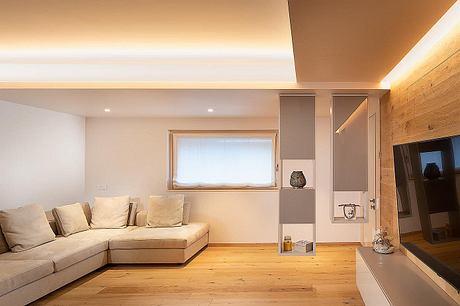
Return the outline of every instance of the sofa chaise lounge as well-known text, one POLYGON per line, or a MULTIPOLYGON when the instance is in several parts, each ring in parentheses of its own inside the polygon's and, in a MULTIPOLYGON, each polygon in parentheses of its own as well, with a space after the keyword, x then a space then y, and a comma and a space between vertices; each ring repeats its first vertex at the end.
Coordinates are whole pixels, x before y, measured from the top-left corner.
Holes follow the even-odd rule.
MULTIPOLYGON (((7 250, 0 254, 0 305, 24 305, 34 301, 59 288, 107 264, 184 263, 208 244, 209 230, 208 224, 202 223, 187 223, 179 227, 163 228, 145 228, 146 211, 136 212, 135 225, 119 229, 91 229, 74 234, 67 237, 58 236, 52 241, 22 252, 15 253, 8 250, 8 245, 0 240, 0 250, 7 250)), ((53 230, 57 234, 56 224, 51 214, 47 213, 50 225, 53 230)), ((88 203, 83 203, 85 214, 91 214, 88 203)))

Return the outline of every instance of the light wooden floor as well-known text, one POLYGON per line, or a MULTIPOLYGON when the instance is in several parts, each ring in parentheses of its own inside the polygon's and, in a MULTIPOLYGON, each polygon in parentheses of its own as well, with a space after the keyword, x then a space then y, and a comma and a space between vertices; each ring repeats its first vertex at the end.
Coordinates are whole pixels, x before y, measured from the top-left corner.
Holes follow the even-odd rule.
POLYGON ((281 257, 277 255, 275 246, 235 247, 209 247, 185 266, 144 265, 140 266, 126 265, 107 266, 37 301, 35 305, 191 305, 360 305, 364 305, 355 283, 355 249, 358 245, 319 245, 317 249, 317 257, 281 257))

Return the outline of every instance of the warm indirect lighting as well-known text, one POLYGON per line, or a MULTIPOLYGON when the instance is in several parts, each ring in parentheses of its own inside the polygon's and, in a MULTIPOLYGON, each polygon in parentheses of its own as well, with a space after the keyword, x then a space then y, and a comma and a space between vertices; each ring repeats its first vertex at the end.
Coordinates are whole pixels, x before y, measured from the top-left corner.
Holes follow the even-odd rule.
POLYGON ((174 59, 175 60, 202 60, 211 59, 222 60, 231 59, 235 60, 242 59, 255 59, 276 60, 280 61, 285 60, 291 60, 293 56, 292 50, 285 48, 226 48, 209 46, 202 48, 187 48, 183 47, 177 48, 134 49, 106 48, 64 48, 42 49, 38 48, 16 49, 4 49, 0 50, 0 59, 7 59, 12 62, 21 62, 35 63, 39 60, 43 61, 56 63, 70 61, 97 62, 101 60, 113 62, 134 61, 150 61, 174 59))
POLYGON ((0 82, 131 82, 146 82, 159 83, 165 85, 169 84, 186 83, 190 84, 201 83, 245 83, 249 82, 260 83, 296 83, 295 67, 292 48, 224 48, 210 47, 206 48, 146 49, 100 49, 94 48, 70 49, 12 49, 0 50, 0 82))
POLYGON ((106 108, 105 107, 104 112, 108 113, 112 111, 111 110, 110 108, 106 108))
POLYGON ((214 109, 213 108, 209 108, 206 110, 210 113, 214 112, 214 109))
POLYGON ((381 82, 381 87, 389 88, 393 82, 408 72, 423 58, 428 54, 430 50, 460 23, 460 1, 456 1, 454 4, 438 21, 422 38, 404 57, 390 72, 381 82))
POLYGON ((336 134, 340 134, 346 127, 350 125, 355 118, 359 116, 359 114, 365 111, 367 111, 367 99, 365 99, 353 112, 345 121, 335 132, 336 134))
POLYGON ((382 80, 380 83, 380 87, 384 89, 390 89, 391 87, 391 83, 388 82, 390 81, 382 80))

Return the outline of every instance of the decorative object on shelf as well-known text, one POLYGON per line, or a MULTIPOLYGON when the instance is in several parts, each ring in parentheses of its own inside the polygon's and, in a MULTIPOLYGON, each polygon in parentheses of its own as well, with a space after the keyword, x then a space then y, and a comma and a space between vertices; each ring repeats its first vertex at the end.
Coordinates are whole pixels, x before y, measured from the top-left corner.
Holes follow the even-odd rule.
POLYGON ((305 240, 301 240, 296 242, 295 243, 295 248, 307 253, 313 251, 313 242, 305 240))
POLYGON ((432 229, 432 233, 433 241, 439 241, 446 240, 448 237, 447 232, 445 227, 441 228, 434 228, 432 229))
POLYGON ((303 171, 293 171, 291 174, 290 180, 290 184, 293 188, 298 189, 303 189, 306 184, 306 179, 303 173, 303 171))
POLYGON ((285 237, 284 235, 283 250, 284 252, 288 252, 293 250, 293 246, 291 238, 291 236, 286 235, 285 237))
POLYGON ((429 180, 434 180, 440 177, 441 175, 440 170, 437 164, 435 163, 427 163, 423 173, 424 177, 428 179, 429 180))
POLYGON ((360 205, 352 203, 348 203, 344 204, 340 204, 337 206, 342 207, 343 211, 344 218, 347 220, 355 220, 356 218, 356 207, 360 207, 360 205))
POLYGON ((373 249, 376 252, 380 254, 390 254, 394 252, 394 248, 392 244, 391 243, 392 237, 388 236, 388 235, 387 231, 383 228, 379 228, 376 233, 374 239, 372 243, 373 249))

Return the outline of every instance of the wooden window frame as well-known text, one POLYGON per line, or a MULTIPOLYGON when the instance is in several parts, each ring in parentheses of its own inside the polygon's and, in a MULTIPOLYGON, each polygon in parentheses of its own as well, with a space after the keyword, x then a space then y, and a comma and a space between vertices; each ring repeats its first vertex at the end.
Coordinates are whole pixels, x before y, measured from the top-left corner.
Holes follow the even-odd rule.
POLYGON ((168 133, 169 149, 168 190, 171 191, 271 191, 275 191, 279 189, 278 184, 278 130, 270 129, 268 130, 169 130, 168 133), (180 136, 189 135, 208 135, 225 136, 226 134, 234 136, 243 135, 266 136, 271 135, 273 139, 273 144, 272 148, 273 156, 273 161, 275 182, 274 186, 266 187, 227 187, 223 186, 221 187, 217 186, 213 187, 180 187, 174 186, 173 180, 176 169, 176 157, 175 152, 176 148, 175 141, 175 136, 180 135, 180 136))

